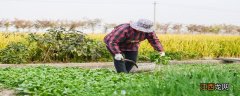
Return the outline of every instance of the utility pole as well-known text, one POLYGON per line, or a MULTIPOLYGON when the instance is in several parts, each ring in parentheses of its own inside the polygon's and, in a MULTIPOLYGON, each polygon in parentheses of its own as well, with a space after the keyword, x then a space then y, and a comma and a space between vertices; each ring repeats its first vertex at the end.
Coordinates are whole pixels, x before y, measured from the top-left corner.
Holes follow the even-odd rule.
POLYGON ((154 22, 153 20, 154 26, 154 30, 156 30, 156 6, 157 2, 155 0, 153 4, 154 4, 154 22))

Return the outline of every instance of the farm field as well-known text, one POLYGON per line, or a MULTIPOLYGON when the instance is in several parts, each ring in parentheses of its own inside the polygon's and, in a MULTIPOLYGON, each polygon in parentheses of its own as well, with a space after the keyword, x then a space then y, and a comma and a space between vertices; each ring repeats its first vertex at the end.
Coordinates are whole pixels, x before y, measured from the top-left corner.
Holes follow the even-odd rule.
POLYGON ((240 5, 240 0, 221 0, 217 2, 212 0, 185 1, 183 0, 156 0, 152 1, 146 0, 106 0, 12 0, 1 0, 0 7, 1 11, 0 24, 0 96, 240 96, 240 5))
MULTIPOLYGON (((181 95, 191 96, 193 94, 198 95, 215 96, 220 94, 227 96, 237 96, 240 91, 240 68, 240 64, 203 64, 188 64, 166 65, 161 65, 151 72, 134 73, 126 74, 121 73, 117 74, 113 69, 86 69, 75 67, 70 67, 60 68, 47 66, 33 67, 27 67, 21 68, 16 67, 0 68, 0 95, 2 90, 6 89, 11 91, 14 90, 13 94, 21 96, 25 95, 50 96, 64 96, 62 95, 73 96, 79 95, 86 96, 151 96, 168 95, 172 96, 181 95), (225 83, 229 84, 228 90, 221 91, 217 90, 207 91, 209 90, 201 90, 201 83, 225 83)), ((112 57, 106 49, 103 40, 105 34, 89 34, 85 35, 74 31, 65 31, 62 29, 53 29, 48 32, 40 34, 18 33, 1 33, 0 36, 0 63, 5 64, 44 63, 58 63, 93 62, 100 62, 102 63, 112 61, 112 57)), ((167 57, 166 58, 170 57, 173 60, 186 60, 193 59, 198 60, 206 57, 210 58, 227 57, 240 58, 240 36, 226 35, 206 35, 201 34, 195 35, 186 34, 184 35, 178 34, 174 35, 166 34, 157 34, 160 40, 165 49, 167 57)), ((156 53, 147 41, 142 41, 139 51, 139 62, 155 62, 156 59, 161 62, 168 62, 169 59, 163 59, 162 61, 158 58, 156 53)))
MULTIPOLYGON (((30 52, 27 51, 23 54, 29 53, 28 55, 33 56, 29 59, 28 57, 23 63, 27 63, 43 61, 45 58, 45 62, 79 62, 100 61, 111 61, 111 57, 104 44, 103 41, 105 34, 87 34, 85 37, 94 40, 91 44, 72 45, 76 47, 73 47, 69 45, 65 46, 67 44, 63 44, 60 42, 66 42, 66 40, 54 40, 55 35, 46 33, 48 36, 44 37, 38 41, 32 41, 37 42, 47 44, 43 46, 37 45, 29 45, 30 40, 35 40, 36 35, 29 35, 26 33, 1 33, 0 36, 1 41, 0 44, 0 50, 3 50, 2 54, 6 54, 6 50, 14 46, 14 44, 8 48, 5 46, 10 45, 14 42, 18 44, 13 48, 20 48, 18 46, 24 46, 25 50, 30 50, 30 52), (41 58, 32 55, 41 54, 44 56, 48 56, 48 50, 51 44, 55 44, 53 51, 56 49, 62 51, 58 48, 63 47, 68 47, 68 52, 76 51, 77 56, 86 56, 84 57, 79 57, 78 61, 73 56, 74 60, 62 60, 69 58, 60 57, 64 59, 58 60, 47 60, 52 56, 41 58), (32 36, 35 36, 34 38, 27 38, 32 36), (52 39, 48 37, 51 36, 52 35, 52 39), (97 52, 100 54, 93 54, 97 52), (80 47, 83 45, 86 47, 80 47), (40 47, 42 49, 36 49, 40 47), (79 52, 78 50, 84 50, 79 52), (85 54, 89 52, 91 54, 85 54), (17 43, 21 42, 21 44, 17 43), (4 49, 5 48, 5 52, 4 49)), ((171 57, 171 59, 176 60, 200 59, 205 58, 212 58, 225 57, 229 57, 240 58, 240 36, 236 35, 237 36, 229 35, 208 35, 204 34, 192 35, 188 34, 182 35, 181 34, 175 35, 157 34, 166 52, 167 56, 171 57)), ((154 49, 153 49, 146 39, 145 41, 141 42, 139 53, 139 58, 138 56, 139 61, 149 61, 149 56, 155 53, 154 49)), ((63 54, 62 56, 67 53, 59 52, 56 56, 60 56, 59 54, 63 54)), ((79 42, 75 39, 75 41, 69 44, 73 44, 79 42)), ((16 63, 9 61, 4 63, 16 63)), ((60 35, 64 37, 67 34, 60 35)), ((57 32, 53 34, 58 34, 57 32)), ((0 60, 1 62, 1 55, 0 60)), ((20 56, 23 57, 25 56, 20 56)))
MULTIPOLYGON (((169 35, 163 34, 158 34, 160 41, 164 47, 165 51, 171 53, 168 55, 177 54, 182 54, 187 56, 182 56, 186 59, 192 58, 197 57, 195 58, 208 57, 215 57, 219 56, 228 57, 240 57, 240 52, 237 50, 240 50, 240 36, 236 35, 229 36, 225 35, 212 35, 200 34, 196 35, 188 34, 180 35, 182 34, 167 34, 169 35)), ((154 50, 149 43, 148 43, 146 39, 145 41, 141 43, 139 52, 141 53, 139 54, 145 55, 148 53, 153 51, 154 50)), ((91 35, 90 33, 89 37, 97 40, 102 41, 105 35, 103 34, 91 35)), ((181 56, 177 56, 177 58, 181 58, 181 56)))
POLYGON ((240 64, 228 64, 224 65, 220 64, 195 64, 187 65, 181 64, 179 65, 161 65, 160 70, 159 68, 152 72, 141 73, 123 74, 116 74, 113 70, 107 69, 93 69, 67 68, 60 68, 43 66, 39 67, 15 68, 0 68, 0 82, 3 87, 12 89, 17 90, 15 94, 20 95, 29 95, 48 96, 65 95, 72 96, 76 95, 89 96, 122 96, 126 95, 137 96, 148 96, 171 95, 171 96, 182 95, 189 96, 193 94, 195 95, 214 96, 221 94, 223 96, 237 96, 240 91, 240 68, 240 64), (214 90, 212 91, 200 90, 200 83, 229 83, 229 89, 224 91, 214 90))

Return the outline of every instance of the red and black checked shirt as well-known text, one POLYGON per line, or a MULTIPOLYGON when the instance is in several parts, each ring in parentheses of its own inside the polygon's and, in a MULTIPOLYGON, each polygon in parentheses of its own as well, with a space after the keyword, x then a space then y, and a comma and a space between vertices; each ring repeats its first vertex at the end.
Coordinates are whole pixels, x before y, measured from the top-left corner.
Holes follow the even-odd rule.
POLYGON ((107 45, 107 46, 114 54, 121 53, 123 51, 138 51, 139 45, 140 42, 146 39, 148 40, 150 44, 154 47, 155 50, 159 51, 163 51, 163 48, 158 38, 154 32, 148 33, 146 33, 139 31, 136 30, 131 27, 130 28, 130 24, 122 24, 114 28, 114 30, 112 32, 105 36, 104 41, 107 45))

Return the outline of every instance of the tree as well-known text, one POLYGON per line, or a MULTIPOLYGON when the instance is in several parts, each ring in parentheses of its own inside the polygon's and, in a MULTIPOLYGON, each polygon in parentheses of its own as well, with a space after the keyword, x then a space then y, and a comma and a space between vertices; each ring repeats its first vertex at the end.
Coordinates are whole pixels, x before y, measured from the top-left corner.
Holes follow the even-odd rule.
POLYGON ((32 30, 31 30, 34 26, 34 22, 32 21, 28 21, 27 24, 26 24, 29 32, 32 32, 32 30))
POLYGON ((66 20, 62 21, 58 20, 56 21, 55 22, 55 26, 59 28, 60 27, 61 27, 65 28, 69 26, 68 21, 66 20))
POLYGON ((35 22, 39 23, 41 29, 52 28, 56 26, 56 22, 52 21, 44 20, 38 20, 35 22))
POLYGON ((162 33, 160 32, 161 30, 161 25, 158 23, 156 23, 155 26, 155 32, 158 33, 162 33))
POLYGON ((167 32, 169 28, 170 24, 168 23, 166 24, 161 24, 163 25, 160 24, 158 25, 160 30, 164 31, 163 32, 163 34, 167 34, 167 32))
POLYGON ((208 31, 212 33, 218 34, 220 32, 221 28, 221 27, 217 25, 213 25, 211 26, 210 26, 208 31))
POLYGON ((79 21, 79 26, 83 31, 85 29, 87 25, 87 21, 81 20, 83 21, 79 21))
POLYGON ((71 30, 76 31, 74 30, 80 26, 80 23, 77 21, 71 21, 68 26, 69 26, 69 30, 71 30))
POLYGON ((91 28, 92 32, 93 34, 95 30, 95 27, 101 23, 101 20, 99 19, 95 19, 91 20, 87 20, 87 25, 91 28))
POLYGON ((22 26, 24 24, 24 20, 16 19, 13 21, 12 22, 12 23, 16 29, 17 32, 19 32, 19 30, 22 26))
POLYGON ((161 33, 161 32, 165 34, 167 34, 167 32, 169 28, 170 24, 164 24, 156 23, 155 27, 155 31, 161 33))
POLYGON ((236 30, 240 36, 240 26, 237 26, 237 30, 236 30))
POLYGON ((4 23, 2 19, 0 22, 0 28, 3 27, 4 27, 4 23))
POLYGON ((71 21, 69 25, 68 23, 69 29, 70 30, 74 30, 78 28, 84 29, 84 26, 86 26, 86 21, 71 21))
POLYGON ((181 33, 182 24, 174 24, 172 29, 176 31, 174 32, 179 34, 180 33, 181 33))
POLYGON ((107 23, 103 25, 103 29, 104 27, 103 32, 103 33, 107 33, 108 29, 113 28, 117 25, 112 23, 110 24, 107 23))
MULTIPOLYGON (((202 25, 198 25, 197 28, 197 32, 200 32, 201 34, 204 33, 204 34, 210 32, 210 27, 208 26, 202 25)), ((214 31, 214 30, 213 29, 213 31, 214 31)))
POLYGON ((27 28, 29 29, 29 32, 30 30, 33 26, 33 25, 32 21, 26 20, 22 20, 24 21, 22 25, 20 26, 23 30, 27 28))
POLYGON ((191 33, 193 34, 193 32, 201 32, 202 29, 203 31, 203 27, 199 25, 191 24, 189 25, 187 25, 187 30, 191 33))
POLYGON ((223 31, 224 29, 225 33, 232 33, 234 29, 234 26, 232 25, 228 25, 224 24, 223 27, 223 31))
POLYGON ((9 20, 5 20, 4 23, 4 27, 5 25, 6 32, 8 32, 9 28, 11 25, 10 21, 9 20))
POLYGON ((24 32, 24 29, 28 28, 29 30, 30 32, 30 30, 33 26, 33 25, 32 21, 19 19, 16 19, 12 22, 14 26, 17 30, 19 32, 20 27, 24 32))
POLYGON ((33 26, 35 29, 37 33, 41 27, 41 24, 39 22, 35 21, 34 22, 33 26))

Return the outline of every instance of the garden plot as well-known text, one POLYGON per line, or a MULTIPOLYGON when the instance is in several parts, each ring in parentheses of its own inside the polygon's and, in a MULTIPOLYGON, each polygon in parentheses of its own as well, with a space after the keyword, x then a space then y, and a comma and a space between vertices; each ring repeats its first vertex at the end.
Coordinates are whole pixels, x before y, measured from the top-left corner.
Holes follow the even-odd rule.
POLYGON ((30 67, 14 67, 0 68, 0 83, 9 88, 15 89, 17 95, 26 95, 49 96, 80 96, 119 96, 123 95, 132 96, 157 96, 168 95, 172 96, 183 95, 192 96, 190 95, 203 96, 217 96, 221 95, 230 96, 237 96, 240 92, 240 72, 240 64, 175 64, 173 65, 162 65, 160 69, 157 69, 152 72, 137 73, 129 74, 117 74, 115 71, 107 69, 87 69, 72 67, 52 67, 48 66, 30 67), (215 90, 209 91, 201 91, 200 83, 227 83, 231 85, 227 90, 219 91, 215 90))

